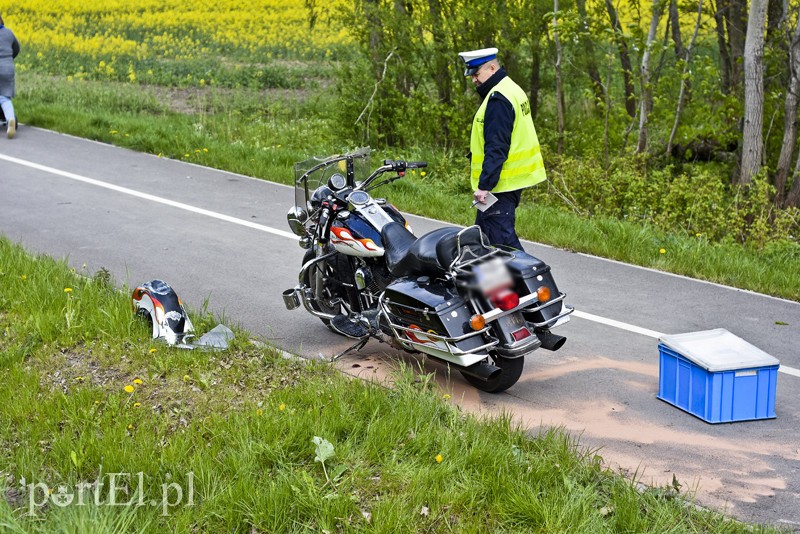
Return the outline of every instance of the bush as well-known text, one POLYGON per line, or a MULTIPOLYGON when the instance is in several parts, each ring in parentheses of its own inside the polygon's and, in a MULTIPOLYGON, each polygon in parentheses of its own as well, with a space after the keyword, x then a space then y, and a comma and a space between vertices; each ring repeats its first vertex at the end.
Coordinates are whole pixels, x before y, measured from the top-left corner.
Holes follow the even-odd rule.
POLYGON ((648 159, 643 157, 627 157, 618 159, 614 168, 606 172, 597 161, 548 155, 549 188, 536 188, 529 190, 537 202, 575 211, 587 216, 607 216, 650 224, 662 230, 700 237, 717 242, 736 242, 762 248, 776 240, 782 242, 786 248, 799 247, 797 240, 800 230, 800 218, 796 209, 777 211, 772 202, 774 188, 760 175, 747 187, 732 186, 720 178, 720 173, 711 165, 684 165, 679 169, 671 166, 655 169, 648 168, 648 159))

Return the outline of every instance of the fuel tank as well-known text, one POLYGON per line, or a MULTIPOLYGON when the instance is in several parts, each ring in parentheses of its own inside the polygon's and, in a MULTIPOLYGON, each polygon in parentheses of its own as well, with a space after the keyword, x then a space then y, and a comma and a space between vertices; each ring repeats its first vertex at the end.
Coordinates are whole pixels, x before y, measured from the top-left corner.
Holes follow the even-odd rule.
MULTIPOLYGON (((346 255, 364 257, 380 257, 385 254, 380 232, 368 218, 368 214, 363 214, 358 211, 348 211, 341 213, 331 225, 330 241, 332 246, 339 252, 346 255)), ((392 206, 386 205, 381 207, 376 206, 372 209, 381 209, 393 220, 405 225, 406 221, 400 212, 392 206)))

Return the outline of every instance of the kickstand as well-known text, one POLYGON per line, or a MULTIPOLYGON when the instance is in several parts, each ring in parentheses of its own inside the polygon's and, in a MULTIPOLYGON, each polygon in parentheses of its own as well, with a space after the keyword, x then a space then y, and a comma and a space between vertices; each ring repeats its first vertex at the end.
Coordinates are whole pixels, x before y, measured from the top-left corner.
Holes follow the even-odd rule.
POLYGON ((354 345, 335 355, 331 356, 330 362, 334 362, 345 355, 352 351, 357 351, 364 347, 369 340, 371 336, 365 336, 357 341, 354 345))

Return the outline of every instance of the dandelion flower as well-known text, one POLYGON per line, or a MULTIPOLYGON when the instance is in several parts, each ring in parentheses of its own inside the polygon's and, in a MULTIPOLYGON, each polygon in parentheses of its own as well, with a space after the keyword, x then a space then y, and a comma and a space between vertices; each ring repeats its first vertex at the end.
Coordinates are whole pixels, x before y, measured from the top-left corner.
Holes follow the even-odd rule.
POLYGON ((67 288, 64 288, 64 292, 66 293, 70 293, 74 290, 73 289, 69 287, 65 287, 67 288))
POLYGON ((189 375, 187 374, 186 373, 183 377, 183 381, 186 382, 187 382, 191 379, 189 375))
POLYGON ((452 396, 448 394, 444 394, 443 397, 444 400, 449 400, 451 397, 452 396))
POLYGON ((666 249, 664 248, 660 248, 659 252, 660 254, 664 254, 666 253, 666 249))
POLYGON ((21 275, 20 278, 22 281, 26 281, 27 279, 27 275, 21 275))
POLYGON ((427 173, 425 172, 427 171, 421 171, 420 174, 422 177, 425 177, 427 173))
POLYGON ((124 391, 129 394, 134 392, 134 386, 130 385, 126 385, 124 388, 124 391))
POLYGON ((261 409, 257 409, 256 413, 259 417, 260 416, 263 414, 263 410, 261 409))
POLYGON ((140 378, 136 378, 133 380, 134 384, 141 385, 143 384, 143 382, 140 378))
POLYGON ((283 403, 282 402, 279 406, 279 411, 284 411, 286 407, 287 406, 283 403))
POLYGON ((95 400, 94 403, 95 405, 99 405, 100 403, 100 401, 99 400, 95 400))
POLYGON ((156 348, 153 348, 149 349, 149 354, 152 354, 158 351, 157 350, 156 348))
POLYGON ((137 402, 136 401, 133 405, 134 408, 139 408, 141 405, 141 403, 137 402))
POLYGON ((437 457, 436 455, 435 459, 438 464, 442 463, 443 459, 442 455, 441 454, 437 454, 437 457))

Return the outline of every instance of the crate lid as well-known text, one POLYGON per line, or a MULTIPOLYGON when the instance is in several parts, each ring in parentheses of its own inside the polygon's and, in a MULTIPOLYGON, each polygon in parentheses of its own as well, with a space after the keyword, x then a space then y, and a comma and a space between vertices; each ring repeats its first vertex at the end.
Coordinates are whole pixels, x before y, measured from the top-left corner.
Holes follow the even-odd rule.
POLYGON ((711 372, 727 371, 736 369, 775 366, 779 364, 779 360, 728 331, 721 328, 711 330, 671 335, 662 335, 658 340, 671 349, 702 367, 711 372))

